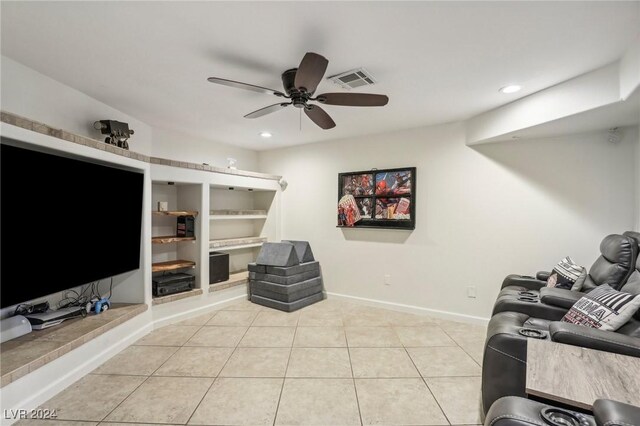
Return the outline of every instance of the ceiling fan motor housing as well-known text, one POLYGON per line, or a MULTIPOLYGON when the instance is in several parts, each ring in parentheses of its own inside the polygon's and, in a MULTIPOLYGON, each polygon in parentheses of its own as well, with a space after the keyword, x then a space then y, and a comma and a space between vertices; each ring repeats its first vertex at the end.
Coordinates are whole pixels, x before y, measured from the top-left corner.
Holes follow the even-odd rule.
POLYGON ((294 107, 301 108, 308 108, 307 102, 308 102, 312 94, 310 93, 304 92, 295 87, 295 77, 297 72, 297 68, 293 68, 286 71, 282 74, 282 78, 283 86, 287 95, 291 98, 291 103, 294 107))

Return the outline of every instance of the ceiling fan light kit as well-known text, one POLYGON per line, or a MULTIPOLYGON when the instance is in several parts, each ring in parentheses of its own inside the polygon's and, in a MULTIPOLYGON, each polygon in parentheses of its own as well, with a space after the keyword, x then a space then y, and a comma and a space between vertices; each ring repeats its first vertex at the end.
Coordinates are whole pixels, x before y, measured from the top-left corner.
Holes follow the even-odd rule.
POLYGON ((304 111, 307 116, 322 129, 330 129, 336 126, 332 118, 319 105, 309 102, 315 102, 327 105, 365 107, 385 106, 388 102, 387 95, 356 93, 326 93, 313 97, 315 92, 325 73, 328 65, 328 60, 322 56, 308 51, 297 68, 286 70, 282 75, 284 92, 268 88, 221 78, 213 77, 208 78, 209 82, 256 92, 270 94, 289 100, 270 105, 252 112, 243 117, 253 119, 278 111, 291 105, 304 111))

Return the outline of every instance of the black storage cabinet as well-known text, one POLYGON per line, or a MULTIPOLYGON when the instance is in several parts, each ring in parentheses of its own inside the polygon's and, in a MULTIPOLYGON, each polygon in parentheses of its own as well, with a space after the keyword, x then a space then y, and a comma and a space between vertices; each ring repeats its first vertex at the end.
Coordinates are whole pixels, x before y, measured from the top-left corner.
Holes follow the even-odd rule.
POLYGON ((211 252, 209 259, 209 283, 213 284, 229 280, 229 254, 220 252, 211 252))

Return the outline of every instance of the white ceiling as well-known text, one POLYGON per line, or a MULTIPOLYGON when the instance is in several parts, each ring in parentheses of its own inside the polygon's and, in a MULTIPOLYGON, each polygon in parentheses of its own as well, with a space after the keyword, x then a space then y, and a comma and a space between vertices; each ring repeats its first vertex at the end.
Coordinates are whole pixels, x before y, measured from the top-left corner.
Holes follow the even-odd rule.
MULTIPOLYGON (((54 78, 151 125, 258 150, 461 120, 618 60, 640 30, 640 2, 198 2, 1 2, 2 54, 54 78), (280 75, 286 69, 296 67, 306 51, 318 52, 329 59, 328 76, 363 65, 380 83, 358 92, 386 93, 391 98, 388 106, 381 108, 325 107, 338 125, 327 132, 316 127, 304 116, 299 130, 299 110, 291 108, 251 121, 242 115, 278 101, 277 97, 214 85, 205 81, 208 76, 227 78, 281 90, 280 75), (512 82, 525 86, 520 93, 509 95, 499 93, 497 89, 512 82), (264 129, 275 135, 267 141, 257 135, 264 129)), ((328 81, 323 81, 317 93, 342 90, 328 81)))

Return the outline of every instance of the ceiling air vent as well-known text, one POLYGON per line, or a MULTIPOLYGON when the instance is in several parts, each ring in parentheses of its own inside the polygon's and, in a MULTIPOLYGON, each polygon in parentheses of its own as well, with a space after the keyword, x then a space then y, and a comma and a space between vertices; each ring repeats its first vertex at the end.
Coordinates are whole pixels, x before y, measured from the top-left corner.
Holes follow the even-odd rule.
POLYGON ((367 72, 364 68, 359 68, 328 77, 327 79, 340 86, 348 90, 359 87, 364 86, 371 85, 375 84, 375 81, 371 74, 367 72))

